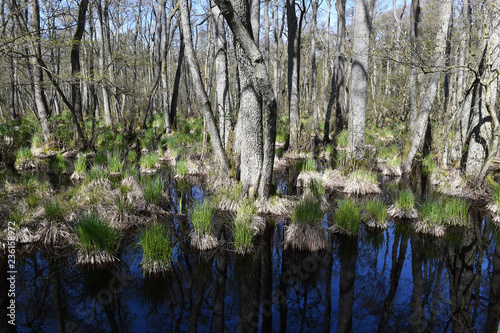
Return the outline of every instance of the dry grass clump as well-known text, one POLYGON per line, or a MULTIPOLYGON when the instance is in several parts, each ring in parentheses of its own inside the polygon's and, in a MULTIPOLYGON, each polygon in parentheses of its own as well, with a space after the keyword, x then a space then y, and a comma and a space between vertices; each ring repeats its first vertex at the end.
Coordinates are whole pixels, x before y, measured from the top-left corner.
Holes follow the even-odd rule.
POLYGON ((343 176, 341 171, 337 169, 333 170, 329 169, 324 172, 322 179, 324 187, 330 190, 342 190, 346 185, 347 179, 343 176))
POLYGON ((194 230, 193 231, 190 235, 190 242, 191 246, 201 251, 205 251, 214 249, 219 245, 218 242, 217 238, 210 234, 204 234, 198 231, 194 230))
POLYGON ((316 171, 303 171, 298 175, 296 185, 297 187, 301 187, 303 188, 309 186, 310 183, 316 181, 316 182, 320 181, 322 177, 321 173, 320 173, 316 171))
POLYGON ((436 187, 436 191, 446 195, 455 196, 463 196, 466 194, 466 190, 467 186, 465 180, 461 176, 459 170, 443 170, 436 168, 434 168, 430 176, 430 182, 436 187))
POLYGON ((343 192, 349 194, 361 195, 372 194, 378 194, 382 192, 379 186, 376 178, 376 174, 370 171, 362 170, 355 170, 348 175, 346 183, 343 192))
POLYGON ((401 168, 400 163, 401 165, 401 160, 399 156, 394 156, 394 157, 386 160, 378 159, 377 160, 377 167, 380 171, 383 176, 394 177, 400 177, 402 174, 401 168))
POLYGON ((313 154, 310 152, 301 152, 297 151, 287 150, 283 158, 286 159, 296 160, 301 159, 305 160, 313 158, 313 154))
POLYGON ((74 239, 72 233, 70 229, 66 224, 49 221, 43 221, 37 231, 35 236, 37 241, 47 246, 61 246, 74 244, 74 239))
POLYGON ((415 204, 415 197, 411 190, 404 190, 399 192, 393 205, 388 208, 388 212, 389 216, 396 218, 405 219, 416 219, 418 216, 418 211, 414 208, 415 204))
POLYGON ((290 215, 290 212, 293 206, 293 202, 286 198, 276 196, 272 196, 270 199, 264 202, 261 201, 257 201, 256 204, 258 210, 258 214, 265 214, 277 216, 286 216, 290 215))
POLYGON ((236 212, 238 209, 242 192, 242 187, 241 183, 230 186, 224 186, 219 188, 216 193, 214 200, 215 204, 215 208, 222 211, 232 212, 236 212))
POLYGON ((289 161, 286 159, 285 158, 281 159, 277 156, 275 156, 273 169, 275 170, 279 170, 286 169, 289 165, 289 161))

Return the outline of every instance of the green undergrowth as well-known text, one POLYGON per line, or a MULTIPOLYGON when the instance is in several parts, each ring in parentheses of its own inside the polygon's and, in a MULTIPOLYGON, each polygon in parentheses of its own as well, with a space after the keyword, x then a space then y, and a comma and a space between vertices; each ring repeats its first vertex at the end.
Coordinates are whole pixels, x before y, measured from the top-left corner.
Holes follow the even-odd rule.
POLYGON ((349 198, 345 198, 339 202, 339 207, 335 214, 335 221, 336 225, 347 231, 353 235, 357 234, 359 229, 359 225, 361 218, 361 208, 353 200, 349 198))
POLYGON ((193 223, 194 230, 205 235, 209 234, 211 228, 212 222, 212 218, 214 214, 212 206, 210 202, 205 199, 203 202, 195 204, 190 210, 190 214, 192 225, 193 223))
POLYGON ((414 208, 415 204, 415 197, 412 191, 410 190, 404 190, 399 192, 395 200, 394 205, 398 208, 404 211, 410 211, 414 208))
POLYGON ((296 205, 294 207, 292 211, 292 222, 296 224, 311 225, 311 226, 316 225, 321 222, 324 215, 321 209, 321 204, 319 200, 314 197, 306 196, 296 205))
POLYGON ((382 200, 380 199, 371 199, 366 202, 365 207, 365 211, 368 218, 370 218, 374 219, 378 222, 382 223, 386 221, 387 217, 387 210, 386 206, 382 200))
POLYGON ((139 237, 139 243, 142 249, 143 256, 142 266, 148 270, 158 263, 164 266, 170 266, 173 259, 173 254, 174 244, 171 240, 170 233, 166 227, 156 222, 153 223, 153 224, 145 228, 139 237))
POLYGON ((78 238, 80 250, 84 252, 92 252, 105 251, 110 254, 114 254, 118 249, 120 242, 120 235, 108 225, 106 221, 100 218, 97 212, 91 212, 83 215, 77 224, 75 232, 78 238))
POLYGON ((154 177, 141 177, 141 182, 143 186, 144 190, 144 199, 149 203, 157 205, 161 202, 163 194, 164 188, 164 182, 161 176, 156 176, 154 177))

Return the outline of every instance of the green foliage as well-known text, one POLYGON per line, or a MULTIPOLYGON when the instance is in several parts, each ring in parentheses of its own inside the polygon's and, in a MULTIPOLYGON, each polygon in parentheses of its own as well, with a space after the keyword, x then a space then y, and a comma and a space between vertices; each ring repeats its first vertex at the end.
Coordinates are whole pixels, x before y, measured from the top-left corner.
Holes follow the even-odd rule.
POLYGON ((16 159, 15 163, 17 164, 21 164, 25 161, 34 161, 34 156, 33 156, 30 148, 28 147, 19 148, 16 154, 16 159))
POLYGON ((395 144, 391 144, 391 145, 381 147, 378 152, 378 157, 385 160, 389 160, 399 155, 399 152, 397 147, 395 144))
POLYGON ((128 159, 130 163, 134 163, 137 159, 137 152, 134 150, 129 150, 128 155, 128 159))
POLYGON ((85 173, 87 168, 86 157, 85 155, 81 155, 77 160, 74 165, 75 169, 75 173, 76 172, 80 174, 84 174, 85 173))
POLYGON ((361 209, 351 198, 346 198, 339 202, 339 207, 335 214, 335 222, 338 226, 347 231, 351 234, 357 234, 361 217, 361 209))
POLYGON ((64 209, 59 202, 57 198, 51 199, 53 200, 48 201, 43 204, 45 212, 46 217, 51 221, 61 221, 64 217, 64 213, 65 215, 64 209))
POLYGON ((358 169, 351 172, 348 177, 351 180, 363 183, 376 184, 378 184, 377 180, 377 176, 374 172, 362 169, 358 169))
POLYGON ((219 199, 224 198, 232 201, 237 202, 239 201, 242 194, 242 184, 240 183, 235 184, 237 185, 229 186, 223 186, 218 188, 216 196, 218 200, 219 199))
POLYGON ((492 188, 493 191, 492 196, 492 200, 499 208, 500 206, 500 186, 498 185, 497 185, 492 188))
POLYGON ((118 153, 113 153, 110 158, 108 162, 108 167, 110 172, 113 173, 122 173, 125 162, 125 161, 122 160, 120 154, 118 153))
POLYGON ((94 162, 95 164, 104 165, 107 163, 107 155, 105 150, 104 149, 101 149, 97 150, 94 160, 94 162))
POLYGON ((138 171, 136 166, 132 165, 133 166, 130 166, 126 169, 124 174, 124 178, 126 178, 130 176, 137 177, 138 175, 138 171))
POLYGON ((321 205, 319 201, 315 198, 311 197, 305 197, 293 208, 292 213, 292 222, 296 224, 315 225, 322 221, 324 214, 321 209, 321 205))
POLYGON ((141 156, 140 162, 140 166, 144 169, 154 169, 156 166, 158 162, 159 157, 157 153, 149 153, 151 154, 146 154, 141 156))
POLYGON ((57 174, 61 172, 67 171, 69 168, 69 163, 65 159, 61 153, 57 153, 57 154, 51 157, 49 163, 55 174, 56 173, 57 174))
POLYGON ((213 209, 210 202, 205 200, 201 203, 198 203, 193 206, 190 211, 191 221, 193 224, 194 230, 203 234, 206 235, 210 233, 212 217, 213 217, 213 209))
POLYGON ((92 213, 85 214, 81 217, 75 231, 79 241, 79 247, 82 252, 92 252, 105 251, 111 254, 115 253, 119 246, 120 239, 119 234, 110 227, 105 221, 100 218, 96 212, 90 212, 92 213))
POLYGON ((348 131, 349 130, 345 129, 341 131, 337 138, 337 146, 343 148, 347 147, 348 141, 348 131))
POLYGON ((21 224, 23 216, 20 210, 16 208, 12 210, 9 216, 10 222, 13 222, 15 226, 19 226, 21 224))
POLYGON ((150 128, 145 131, 144 136, 140 141, 140 145, 141 149, 151 149, 153 148, 154 140, 154 129, 152 128, 150 128))
POLYGON ((411 190, 404 190, 399 192, 394 203, 396 207, 404 211, 409 211, 413 209, 415 204, 415 197, 411 190))
POLYGON ((422 219, 426 224, 439 226, 444 225, 445 218, 445 211, 444 206, 441 200, 430 199, 425 201, 421 207, 420 212, 422 219))
POLYGON ((325 192, 325 190, 323 184, 322 179, 311 179, 311 180, 308 184, 306 191, 306 193, 310 193, 314 197, 318 199, 320 199, 324 196, 325 192))
POLYGON ((107 179, 109 178, 109 174, 107 168, 102 165, 93 165, 89 171, 88 171, 85 179, 89 182, 99 179, 107 179))
POLYGON ((387 216, 387 210, 385 205, 382 200, 378 199, 371 199, 366 202, 365 206, 365 210, 368 217, 374 219, 378 222, 383 222, 386 220, 387 216))
POLYGON ((316 161, 312 158, 310 158, 304 161, 303 160, 299 162, 299 166, 298 169, 302 172, 315 172, 316 170, 316 161))
POLYGON ((249 252, 252 246, 253 232, 251 225, 252 217, 257 213, 257 209, 253 201, 247 200, 243 200, 238 208, 237 214, 234 223, 232 230, 233 234, 235 250, 239 253, 244 253, 249 252))
POLYGON ((154 266, 155 262, 161 262, 165 264, 170 265, 172 261, 174 244, 171 240, 170 233, 166 227, 155 222, 151 226, 147 227, 139 236, 139 243, 142 249, 143 255, 143 265, 146 267, 150 267, 154 266))
POLYGON ((43 140, 40 134, 38 133, 36 133, 32 136, 31 141, 31 148, 36 149, 41 148, 43 145, 43 140))
POLYGON ((164 188, 164 184, 163 179, 159 176, 153 178, 147 177, 142 177, 141 180, 144 190, 144 197, 147 202, 155 205, 159 204, 162 198, 164 188))
POLYGON ((31 193, 29 193, 26 201, 28 205, 29 208, 32 209, 38 206, 41 200, 37 194, 33 192, 31 193))
POLYGON ((187 175, 189 171, 188 168, 187 163, 185 159, 180 159, 182 160, 177 161, 176 165, 176 169, 177 175, 182 176, 183 176, 187 175))
POLYGON ((432 154, 430 153, 429 153, 422 158, 422 173, 426 176, 428 176, 434 172, 436 168, 436 164, 434 162, 432 158, 432 154))
POLYGON ((114 145, 120 147, 124 145, 125 141, 124 135, 123 132, 119 132, 114 139, 114 145))
POLYGON ((471 218, 468 212, 469 210, 469 204, 465 200, 458 198, 454 198, 447 201, 444 209, 445 215, 445 221, 449 223, 462 225, 466 226, 470 224, 471 218))

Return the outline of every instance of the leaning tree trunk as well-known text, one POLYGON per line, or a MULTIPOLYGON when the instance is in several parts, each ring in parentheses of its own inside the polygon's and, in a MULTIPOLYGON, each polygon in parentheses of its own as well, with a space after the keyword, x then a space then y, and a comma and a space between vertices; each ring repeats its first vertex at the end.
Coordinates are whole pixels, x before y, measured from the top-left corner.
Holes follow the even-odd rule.
POLYGON ((231 131, 231 123, 229 83, 227 59, 227 49, 226 32, 224 24, 224 19, 217 6, 213 6, 212 13, 214 17, 215 27, 216 51, 215 50, 216 73, 216 78, 217 106, 219 118, 219 132, 224 148, 226 148, 228 142, 229 134, 231 131))
MULTIPOLYGON (((441 75, 439 72, 431 74, 425 93, 423 95, 419 113, 414 124, 410 126, 412 129, 410 139, 405 150, 404 160, 402 167, 402 172, 410 172, 414 158, 419 148, 423 143, 430 113, 435 99, 438 88, 441 75)), ((436 36, 436 44, 435 51, 437 58, 434 62, 434 69, 441 70, 445 63, 445 57, 446 39, 447 39, 453 1, 449 0, 443 0, 441 3, 440 15, 439 20, 440 24, 436 36)))
POLYGON ((348 138, 347 155, 349 160, 363 160, 365 151, 365 132, 368 76, 371 27, 371 18, 375 0, 356 0, 356 6, 353 42, 353 56, 351 73, 350 106, 348 121, 348 138))
POLYGON ((32 44, 33 54, 30 58, 31 65, 33 66, 33 75, 34 93, 35 103, 42 129, 42 133, 45 141, 49 141, 51 137, 48 122, 48 116, 49 112, 44 90, 42 85, 43 79, 42 66, 40 61, 42 56, 41 47, 40 19, 39 4, 38 0, 29 0, 30 22, 30 34, 33 41, 32 44))
POLYGON ((263 57, 249 32, 235 13, 233 6, 229 0, 214 0, 224 16, 235 38, 248 58, 253 70, 253 76, 255 87, 262 98, 264 108, 266 112, 264 138, 265 136, 264 154, 264 158, 259 188, 259 196, 261 200, 267 200, 270 194, 271 187, 275 149, 277 109, 276 99, 274 95, 268 72, 264 62, 263 57))
POLYGON ((181 25, 185 46, 185 53, 191 75, 193 81, 194 89, 205 118, 212 145, 216 156, 219 161, 220 166, 223 171, 227 173, 229 172, 229 164, 226 156, 218 133, 215 119, 211 109, 208 97, 204 89, 199 66, 193 46, 192 35, 189 16, 189 10, 187 0, 179 0, 179 4, 181 16, 181 25))

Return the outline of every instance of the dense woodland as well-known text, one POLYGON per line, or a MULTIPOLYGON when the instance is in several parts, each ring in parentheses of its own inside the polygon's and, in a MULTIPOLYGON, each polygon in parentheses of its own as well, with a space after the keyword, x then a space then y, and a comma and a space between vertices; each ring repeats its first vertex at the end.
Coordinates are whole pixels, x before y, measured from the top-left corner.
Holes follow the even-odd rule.
POLYGON ((177 133, 192 130, 186 123, 203 121, 202 129, 194 140, 203 142, 203 154, 208 150, 223 172, 241 180, 244 189, 254 189, 263 200, 272 193, 272 178, 275 155, 309 152, 316 157, 329 153, 333 164, 350 169, 366 167, 383 151, 386 139, 394 143, 388 148, 402 172, 410 172, 419 161, 427 161, 443 169, 454 168, 472 185, 481 185, 491 168, 498 149, 500 126, 498 118, 498 81, 500 62, 500 5, 494 0, 419 1, 333 0, 216 0, 140 1, 85 0, 77 1, 1 0, 0 5, 0 102, 3 163, 13 163, 14 150, 27 145, 50 149, 95 149, 108 137, 121 134, 125 142, 134 143, 149 135, 161 143, 177 133), (346 150, 338 150, 344 143, 346 150))

